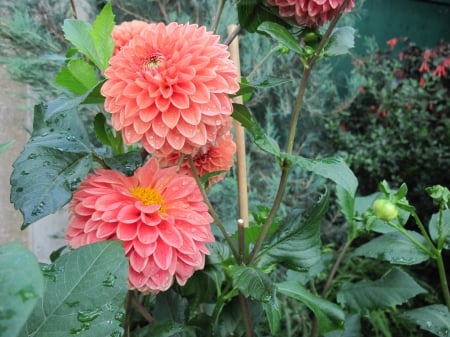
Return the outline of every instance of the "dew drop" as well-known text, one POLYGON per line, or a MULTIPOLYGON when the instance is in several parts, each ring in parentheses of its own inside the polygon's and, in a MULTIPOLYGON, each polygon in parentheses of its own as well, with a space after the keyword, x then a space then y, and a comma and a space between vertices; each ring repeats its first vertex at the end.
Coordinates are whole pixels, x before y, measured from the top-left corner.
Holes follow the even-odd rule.
POLYGON ((36 293, 31 289, 21 289, 15 294, 19 295, 22 301, 22 302, 26 302, 29 300, 34 299, 38 297, 36 293))
POLYGON ((92 310, 87 310, 79 311, 77 315, 77 319, 78 321, 83 323, 90 322, 94 320, 102 313, 102 309, 101 308, 97 308, 92 310))
POLYGON ((38 154, 32 153, 26 158, 32 160, 37 158, 39 156, 37 155, 38 154))
POLYGON ((426 325, 429 329, 432 325, 432 322, 430 321, 426 321, 426 325))
POLYGON ((43 162, 43 166, 46 167, 51 165, 51 162, 46 160, 46 161, 43 162))
POLYGON ((16 190, 17 193, 23 192, 23 188, 22 187, 18 187, 16 190))
POLYGON ((66 305, 71 308, 76 306, 80 304, 80 301, 74 301, 72 302, 65 302, 66 305))
POLYGON ((71 135, 67 135, 66 138, 67 140, 71 142, 75 142, 77 140, 75 136, 71 135))
POLYGON ((30 172, 23 170, 25 171, 21 171, 20 173, 22 176, 26 176, 30 174, 30 172))
POLYGON ((119 311, 114 315, 114 319, 117 321, 122 322, 125 316, 125 313, 123 311, 119 311))
POLYGON ((116 330, 114 331, 110 334, 110 337, 121 337, 122 335, 122 333, 120 331, 116 330))
POLYGON ((102 283, 104 287, 113 287, 114 285, 114 283, 117 278, 118 277, 110 272, 108 272, 105 279, 104 279, 102 283))

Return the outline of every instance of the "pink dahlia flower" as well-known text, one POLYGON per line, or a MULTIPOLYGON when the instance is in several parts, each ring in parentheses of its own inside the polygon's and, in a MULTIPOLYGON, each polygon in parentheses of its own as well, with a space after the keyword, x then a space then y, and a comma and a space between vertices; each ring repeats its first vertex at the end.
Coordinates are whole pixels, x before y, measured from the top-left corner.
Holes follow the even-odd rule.
POLYGON ((112 38, 115 44, 113 55, 117 54, 118 51, 130 41, 133 37, 137 35, 146 28, 154 26, 156 24, 151 24, 144 21, 136 20, 124 22, 118 25, 114 26, 112 33, 112 38))
POLYGON ((89 174, 74 193, 69 208, 71 212, 69 226, 65 236, 72 248, 104 240, 115 239, 123 242, 126 255, 129 259, 129 288, 138 290, 144 293, 156 293, 170 288, 175 278, 180 285, 184 285, 193 272, 204 267, 205 255, 209 253, 206 244, 214 241, 210 226, 212 219, 203 200, 200 190, 192 177, 176 172, 176 167, 160 168, 157 160, 152 158, 143 167, 136 169, 134 176, 128 177, 114 170, 97 169, 94 174, 89 174))
MULTIPOLYGON (((220 171, 229 171, 234 163, 234 156, 236 149, 236 145, 233 141, 232 133, 228 133, 215 145, 207 145, 199 149, 197 153, 193 157, 194 164, 198 174, 200 176, 210 173, 220 171)), ((160 159, 161 166, 173 166, 177 165, 180 159, 180 153, 173 153, 170 155, 160 159)), ((186 156, 180 166, 179 171, 192 176, 192 173, 188 159, 186 156)), ((209 178, 209 185, 220 181, 225 177, 226 173, 209 178)))
MULTIPOLYGON (((279 7, 279 15, 283 17, 294 17, 298 24, 311 27, 319 26, 324 24, 336 16, 344 1, 345 0, 268 0, 268 4, 279 7)), ((354 0, 350 0, 345 11, 350 11, 354 6, 354 0)))
POLYGON ((114 128, 121 131, 126 144, 132 144, 141 141, 145 149, 151 153, 167 155, 173 151, 191 154, 200 147, 215 141, 223 125, 232 112, 232 104, 229 94, 235 93, 239 88, 236 66, 229 58, 227 46, 219 43, 219 36, 206 31, 205 27, 189 24, 181 25, 174 23, 167 25, 160 23, 143 31, 132 39, 110 60, 110 65, 105 72, 107 79, 101 91, 105 98, 105 109, 112 114, 111 121, 114 128))

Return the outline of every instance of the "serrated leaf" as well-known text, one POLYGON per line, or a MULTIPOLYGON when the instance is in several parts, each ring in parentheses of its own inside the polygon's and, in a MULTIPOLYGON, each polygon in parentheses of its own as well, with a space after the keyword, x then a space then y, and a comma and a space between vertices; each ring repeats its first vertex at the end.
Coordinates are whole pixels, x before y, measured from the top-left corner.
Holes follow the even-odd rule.
POLYGON ((260 24, 257 29, 260 32, 266 33, 278 42, 290 50, 298 54, 302 54, 303 51, 298 40, 290 33, 288 29, 283 26, 279 24, 274 22, 267 21, 260 24))
POLYGON ((20 210, 23 215, 24 221, 23 228, 49 214, 53 213, 67 203, 71 198, 71 191, 75 189, 91 168, 92 164, 92 156, 85 130, 75 111, 68 111, 54 115, 49 119, 44 119, 45 111, 43 105, 35 107, 35 116, 33 134, 22 152, 13 164, 13 172, 11 176, 11 202, 14 203, 15 208, 20 210))
POLYGON ((361 327, 360 316, 355 314, 346 315, 344 326, 344 329, 337 330, 331 331, 325 334, 324 337, 364 337, 361 331, 361 327))
POLYGON ((66 67, 63 68, 57 75, 55 80, 56 84, 64 88, 77 95, 81 95, 85 93, 96 85, 98 81, 94 70, 92 66, 82 59, 73 59, 75 60, 70 60, 66 67))
POLYGON ((26 321, 40 298, 42 298, 44 291, 44 280, 37 260, 33 253, 28 250, 18 243, 8 243, 0 246, 0 298, 2 299, 0 305, 0 336, 17 337, 26 321))
POLYGON ((344 305, 354 312, 366 312, 372 310, 400 305, 419 294, 426 293, 426 290, 419 285, 413 278, 399 268, 393 268, 379 279, 375 281, 371 281, 365 280, 355 283, 348 282, 343 285, 337 295, 337 302, 344 305))
POLYGON ((181 323, 184 323, 185 319, 185 313, 188 303, 186 298, 184 298, 174 291, 169 289, 168 291, 157 293, 155 301, 155 307, 159 309, 154 312, 153 316, 155 320, 164 321, 169 321, 181 323))
POLYGON ((358 184, 357 178, 342 158, 336 157, 322 158, 314 159, 306 158, 301 156, 289 155, 283 153, 283 157, 290 161, 293 165, 298 166, 306 170, 331 180, 348 191, 351 195, 355 195, 358 184))
POLYGON ((314 314, 316 316, 320 331, 324 333, 338 329, 342 329, 344 324, 345 314, 339 306, 320 297, 311 293, 299 283, 294 281, 286 281, 276 285, 279 292, 287 296, 295 299, 305 304, 314 314))
POLYGON ((400 317, 415 323, 419 325, 421 329, 428 331, 440 337, 448 337, 450 333, 450 313, 447 307, 443 305, 439 304, 434 304, 436 305, 431 305, 407 311, 401 314, 400 317))
POLYGON ((336 189, 336 194, 338 203, 340 207, 340 209, 344 216, 346 220, 349 224, 353 224, 354 222, 355 210, 355 196, 350 194, 347 190, 338 185, 336 189))
POLYGON ((330 37, 330 41, 326 47, 325 51, 327 55, 331 55, 331 56, 347 54, 350 49, 354 47, 354 39, 355 29, 352 27, 345 26, 347 27, 339 27, 334 29, 330 37))
MULTIPOLYGON (((414 265, 428 260, 430 256, 416 246, 407 238, 402 234, 398 232, 390 232, 377 237, 359 247, 354 251, 353 255, 358 256, 362 256, 382 260, 389 261, 390 263, 402 265, 414 265)), ((426 246, 427 244, 424 238, 418 233, 414 231, 407 231, 410 235, 423 245, 426 246)))
POLYGON ((63 30, 65 34, 65 38, 73 44, 78 50, 86 56, 99 68, 102 74, 107 67, 114 48, 114 43, 112 39, 111 33, 114 26, 114 17, 111 4, 108 2, 103 8, 97 17, 92 27, 88 22, 74 19, 66 19, 64 22, 63 30))
MULTIPOLYGON (((446 249, 450 249, 450 210, 447 209, 442 212, 442 225, 440 239, 442 242, 442 248, 446 249)), ((438 232, 439 220, 439 214, 433 214, 429 222, 428 226, 430 235, 432 239, 436 242, 438 242, 439 234, 438 236, 439 230, 438 232)))
POLYGON ((258 266, 266 267, 272 264, 280 264, 295 270, 304 270, 309 268, 319 261, 321 244, 320 237, 320 222, 328 208, 329 195, 327 191, 321 198, 312 208, 303 214, 296 212, 284 221, 280 225, 273 235, 267 238, 255 261, 258 266))
POLYGON ((277 142, 271 138, 266 135, 263 129, 247 107, 241 104, 233 103, 233 112, 232 117, 241 123, 243 127, 249 131, 253 137, 254 142, 260 149, 277 157, 280 157, 280 150, 277 142))
POLYGON ((124 154, 116 155, 117 156, 103 158, 106 164, 112 169, 119 171, 128 176, 132 175, 138 167, 142 166, 143 162, 142 156, 140 151, 131 151, 124 154))
POLYGON ((76 335, 87 337, 105 337, 122 334, 121 319, 124 313, 123 305, 128 289, 127 282, 128 264, 121 242, 117 241, 105 241, 83 246, 60 257, 54 264, 43 267, 45 279, 45 290, 43 298, 34 310, 21 334, 22 337, 56 337, 76 335))
POLYGON ((247 297, 253 298, 259 301, 266 302, 270 300, 274 295, 275 288, 273 283, 269 276, 258 269, 253 267, 248 266, 244 266, 232 265, 230 268, 231 276, 234 288, 239 289, 242 294, 247 297))

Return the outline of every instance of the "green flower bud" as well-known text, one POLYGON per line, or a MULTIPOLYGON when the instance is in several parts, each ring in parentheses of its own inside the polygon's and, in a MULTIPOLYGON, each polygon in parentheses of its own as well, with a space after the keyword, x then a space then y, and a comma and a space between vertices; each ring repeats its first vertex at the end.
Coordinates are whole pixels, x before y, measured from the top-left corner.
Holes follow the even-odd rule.
POLYGON ((385 221, 389 221, 395 219, 398 215, 398 210, 396 206, 390 201, 386 199, 378 199, 376 200, 375 200, 372 207, 375 215, 377 218, 385 221))

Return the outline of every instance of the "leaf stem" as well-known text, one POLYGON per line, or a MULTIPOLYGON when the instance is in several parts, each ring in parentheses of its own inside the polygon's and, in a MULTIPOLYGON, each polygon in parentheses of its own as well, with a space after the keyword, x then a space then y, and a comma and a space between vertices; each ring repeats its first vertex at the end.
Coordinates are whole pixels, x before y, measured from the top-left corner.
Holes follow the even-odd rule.
POLYGON ((444 300, 448 309, 450 310, 450 294, 444 263, 441 253, 440 251, 437 257, 436 256, 436 260, 440 281, 442 290, 444 298, 444 300))
MULTIPOLYGON (((288 139, 286 147, 286 154, 292 154, 297 127, 304 95, 306 90, 306 86, 313 67, 325 46, 326 43, 343 12, 350 0, 345 0, 340 9, 338 14, 334 17, 322 38, 315 52, 304 69, 294 105, 289 128, 288 139)), ((265 238, 279 208, 287 185, 287 180, 291 164, 285 159, 282 164, 282 171, 278 188, 272 207, 266 220, 262 227, 261 231, 249 258, 249 263, 253 263, 263 243, 265 238)))
POLYGON ((204 200, 213 219, 215 223, 219 229, 222 233, 230 248, 237 262, 239 260, 239 253, 230 237, 226 231, 218 215, 212 205, 201 182, 192 157, 191 155, 188 155, 188 159, 193 176, 196 181, 204 200))
POLYGON ((220 0, 218 5, 216 13, 214 19, 211 29, 213 33, 216 33, 217 30, 220 22, 220 20, 223 10, 226 0, 220 0))
POLYGON ((239 298, 241 305, 243 315, 243 319, 245 327, 246 335, 248 337, 252 337, 254 336, 253 329, 253 325, 252 320, 250 316, 250 312, 248 303, 248 299, 241 293, 239 293, 239 298))

